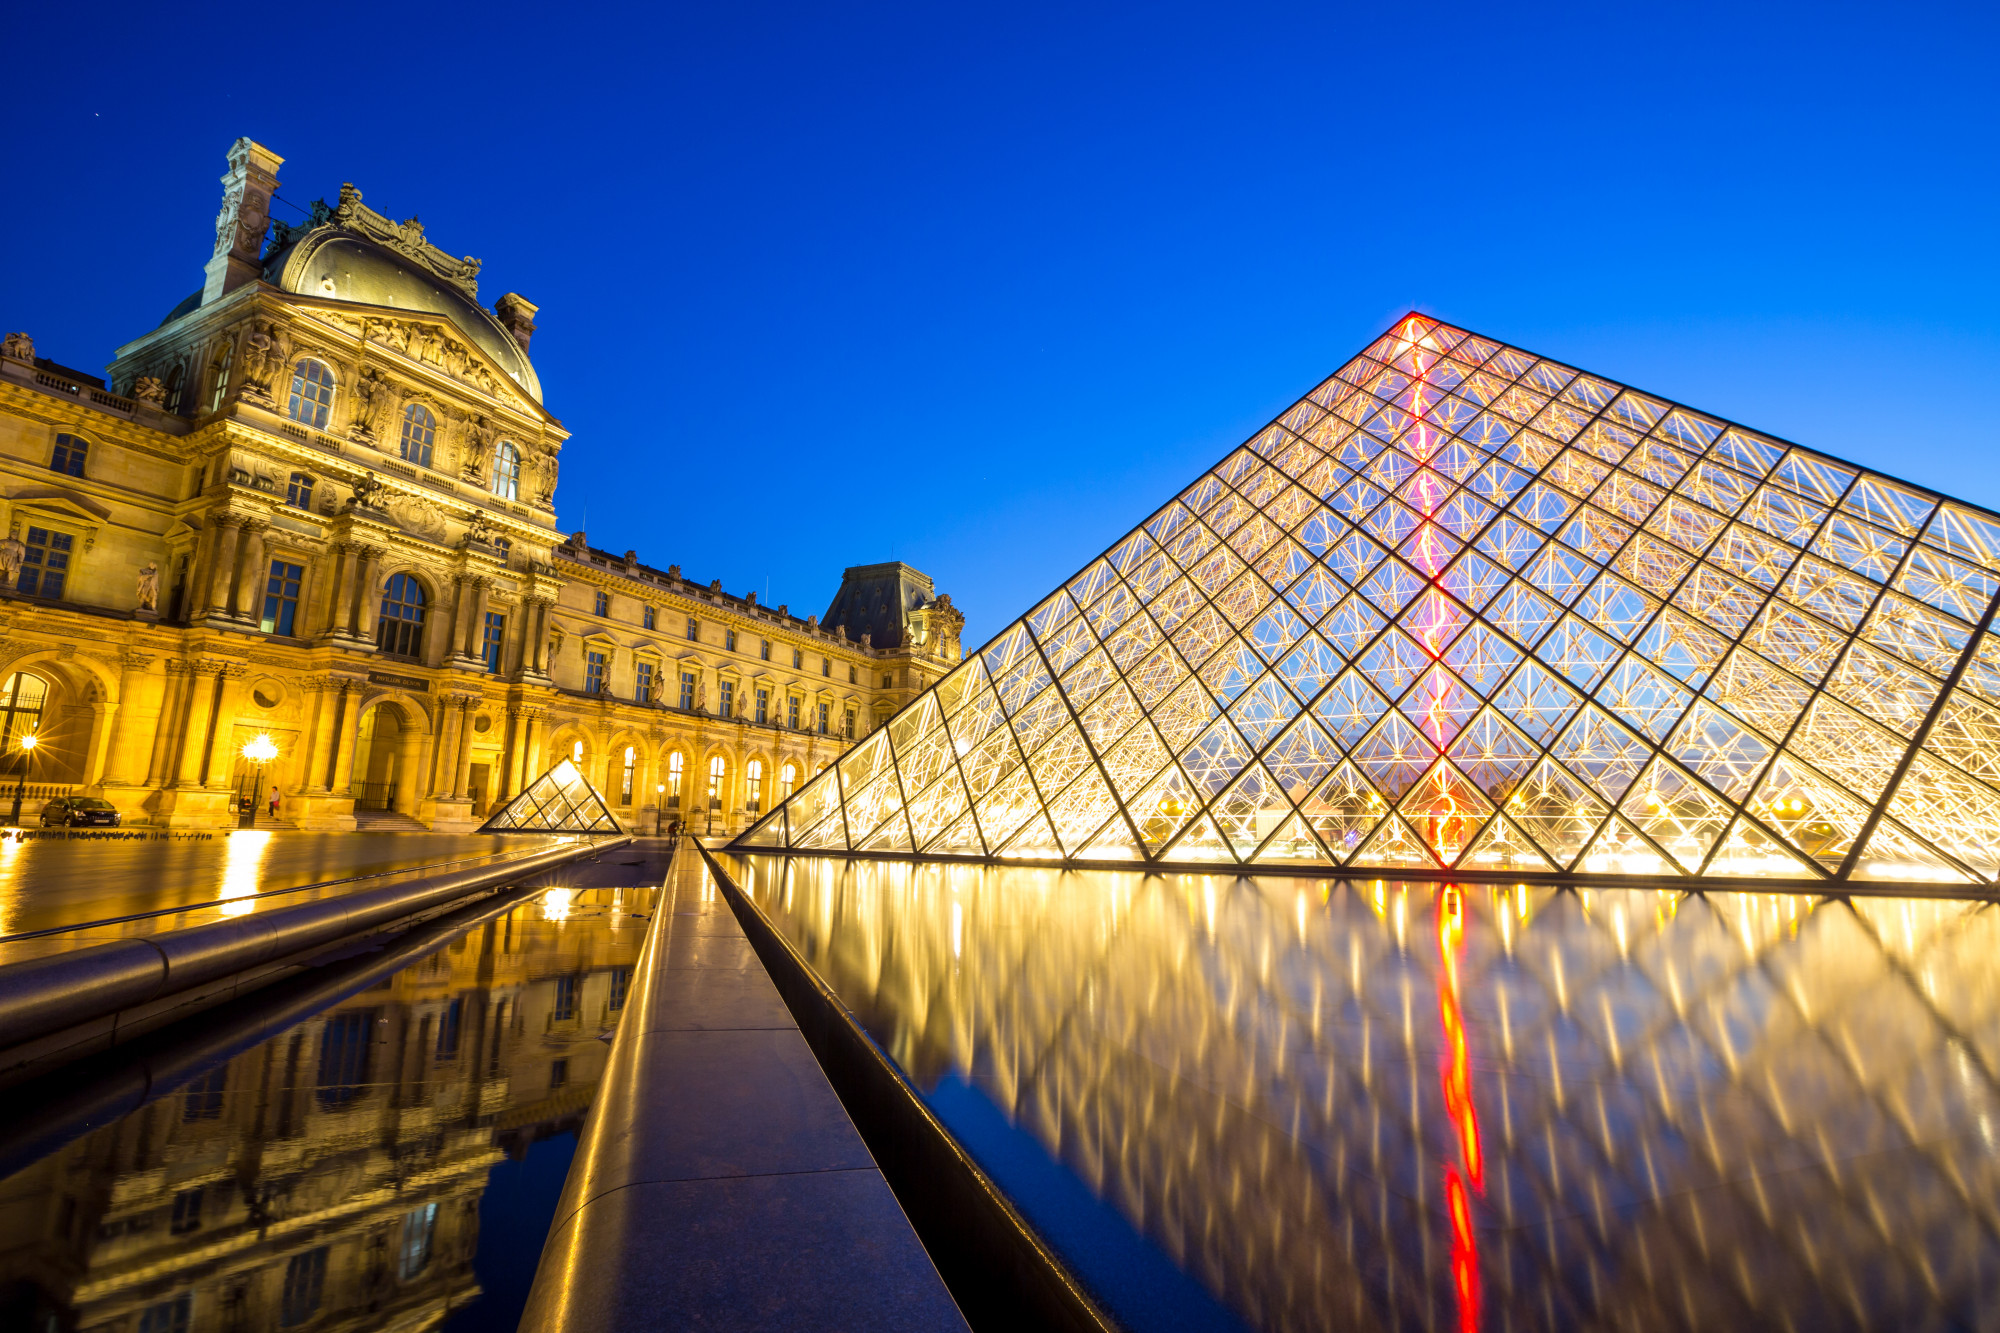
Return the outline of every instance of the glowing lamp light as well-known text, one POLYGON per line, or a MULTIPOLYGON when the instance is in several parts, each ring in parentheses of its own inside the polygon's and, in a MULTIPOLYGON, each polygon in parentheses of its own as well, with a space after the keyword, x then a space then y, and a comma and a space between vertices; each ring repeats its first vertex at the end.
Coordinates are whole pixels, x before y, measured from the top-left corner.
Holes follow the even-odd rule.
POLYGON ((24 735, 20 739, 19 744, 22 749, 26 751, 32 751, 38 744, 38 736, 32 733, 24 735))
POLYGON ((278 747, 268 734, 259 733, 244 744, 241 751, 244 758, 254 763, 267 763, 278 755, 278 747))

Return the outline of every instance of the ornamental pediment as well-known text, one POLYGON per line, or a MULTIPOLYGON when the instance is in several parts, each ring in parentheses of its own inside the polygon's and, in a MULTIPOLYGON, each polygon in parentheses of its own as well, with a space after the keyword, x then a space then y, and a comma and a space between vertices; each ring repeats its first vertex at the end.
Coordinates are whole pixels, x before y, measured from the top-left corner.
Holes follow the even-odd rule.
POLYGON ((303 303, 296 308, 313 321, 362 340, 405 361, 451 377, 520 412, 537 412, 537 408, 514 384, 506 369, 497 365, 448 320, 355 315, 351 309, 332 309, 303 303))

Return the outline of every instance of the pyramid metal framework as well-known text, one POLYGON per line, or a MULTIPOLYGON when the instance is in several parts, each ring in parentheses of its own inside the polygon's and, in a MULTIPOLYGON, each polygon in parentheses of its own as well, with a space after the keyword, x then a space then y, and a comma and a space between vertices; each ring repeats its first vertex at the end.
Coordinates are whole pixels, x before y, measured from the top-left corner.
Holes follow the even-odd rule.
POLYGON ((623 831, 596 790, 569 759, 564 758, 487 819, 479 832, 550 832, 615 834, 623 831))
POLYGON ((1413 313, 743 835, 736 847, 1088 864, 1257 867, 1448 875, 1694 876, 1991 883, 2000 875, 2000 640, 1989 633, 2000 594, 2000 518, 1413 313))

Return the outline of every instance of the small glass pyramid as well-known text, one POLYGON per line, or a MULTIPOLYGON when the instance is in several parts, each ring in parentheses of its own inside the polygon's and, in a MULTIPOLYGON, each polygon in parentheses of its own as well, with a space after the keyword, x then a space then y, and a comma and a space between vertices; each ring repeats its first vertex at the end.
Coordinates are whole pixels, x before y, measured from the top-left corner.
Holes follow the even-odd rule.
POLYGON ((1632 878, 1693 876, 1990 883, 2000 876, 2000 639, 1989 633, 2000 588, 2000 518, 1413 313, 738 839, 736 847, 1166 866, 1632 878))
POLYGON ((490 816, 479 832, 511 832, 618 833, 623 831, 597 792, 573 763, 566 757, 490 816))

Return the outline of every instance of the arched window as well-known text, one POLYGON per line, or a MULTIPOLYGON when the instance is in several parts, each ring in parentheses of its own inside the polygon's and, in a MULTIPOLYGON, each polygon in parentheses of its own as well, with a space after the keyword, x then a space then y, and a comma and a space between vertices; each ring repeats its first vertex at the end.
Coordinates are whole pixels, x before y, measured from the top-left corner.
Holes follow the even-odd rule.
POLYGON ((518 500, 521 461, 518 449, 512 442, 503 440, 496 447, 493 460, 491 489, 497 497, 511 501, 518 500))
POLYGON ((761 810, 761 798, 763 766, 760 760, 750 760, 746 767, 746 781, 747 787, 745 809, 754 815, 761 810))
POLYGON ((573 741, 571 757, 572 763, 581 767, 584 760, 584 748, 582 739, 573 741))
POLYGON ((427 467, 431 465, 436 429, 436 421, 430 410, 420 403, 411 403, 406 406, 403 417, 399 455, 406 461, 427 467))
POLYGON ((795 789, 797 774, 797 767, 791 763, 787 763, 782 766, 780 774, 780 796, 781 800, 790 798, 795 789))
POLYGON ((290 395, 288 413, 292 419, 315 429, 325 429, 333 400, 334 382, 331 370, 317 359, 303 359, 295 367, 290 395))
POLYGON ((88 442, 82 438, 71 434, 57 434, 50 464, 52 471, 79 478, 84 476, 88 450, 88 442))
POLYGON ((714 812, 721 809, 723 784, 726 773, 726 763, 722 755, 715 755, 710 760, 707 792, 709 809, 714 812))
POLYGON ((667 807, 673 809, 678 809, 681 804, 682 787, 684 770, 684 756, 679 752, 674 752, 669 755, 666 787, 667 807))
POLYGON ((179 414, 182 406, 185 373, 183 365, 176 364, 168 370, 164 385, 164 410, 170 414, 179 414))
POLYGON ((294 472, 290 475, 286 504, 290 506, 311 511, 314 478, 307 474, 294 472))
POLYGON ((635 776, 636 758, 636 748, 628 746, 623 750, 623 761, 620 804, 629 806, 631 802, 635 776))
POLYGON ((416 658, 421 655, 423 628, 426 611, 426 597, 422 587, 411 574, 400 573, 389 579, 381 605, 377 637, 379 651, 395 656, 416 658))

